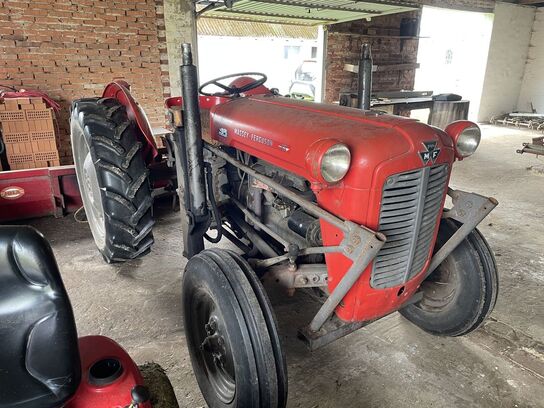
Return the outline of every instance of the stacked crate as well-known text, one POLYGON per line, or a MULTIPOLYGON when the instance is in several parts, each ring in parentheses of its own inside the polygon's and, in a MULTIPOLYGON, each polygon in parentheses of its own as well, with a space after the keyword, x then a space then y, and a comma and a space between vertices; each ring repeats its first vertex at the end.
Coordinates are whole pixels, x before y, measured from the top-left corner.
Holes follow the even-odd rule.
POLYGON ((5 99, 0 104, 0 123, 4 143, 6 147, 7 159, 11 170, 56 166, 60 165, 57 143, 53 119, 54 118, 52 109, 48 109, 41 97, 21 98, 5 99))

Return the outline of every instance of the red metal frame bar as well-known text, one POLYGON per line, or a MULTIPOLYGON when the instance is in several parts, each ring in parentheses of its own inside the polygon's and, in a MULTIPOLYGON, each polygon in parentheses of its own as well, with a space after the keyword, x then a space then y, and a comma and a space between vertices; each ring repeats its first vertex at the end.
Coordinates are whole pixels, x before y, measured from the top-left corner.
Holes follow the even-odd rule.
POLYGON ((56 167, 0 172, 0 222, 5 222, 52 215, 56 217, 61 217, 67 213, 77 210, 82 204, 74 166, 60 166, 56 167))

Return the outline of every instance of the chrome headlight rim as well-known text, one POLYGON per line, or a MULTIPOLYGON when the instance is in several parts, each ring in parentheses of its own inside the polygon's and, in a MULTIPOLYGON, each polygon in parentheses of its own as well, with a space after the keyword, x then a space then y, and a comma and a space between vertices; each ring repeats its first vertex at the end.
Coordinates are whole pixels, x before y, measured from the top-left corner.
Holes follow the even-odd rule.
POLYGON ((330 184, 334 184, 340 182, 347 174, 351 166, 351 153, 347 145, 343 143, 335 143, 326 150, 322 157, 320 165, 320 173, 323 180, 330 184))
POLYGON ((455 148, 458 155, 463 158, 469 157, 475 153, 479 146, 481 141, 481 129, 476 125, 472 125, 462 130, 459 134, 455 142, 455 148))

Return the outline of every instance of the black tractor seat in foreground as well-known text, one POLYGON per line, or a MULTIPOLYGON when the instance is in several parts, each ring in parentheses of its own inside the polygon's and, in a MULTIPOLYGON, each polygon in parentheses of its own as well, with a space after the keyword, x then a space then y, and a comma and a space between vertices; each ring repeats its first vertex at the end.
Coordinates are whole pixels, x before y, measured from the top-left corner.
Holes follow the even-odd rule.
POLYGON ((70 302, 62 281, 51 247, 42 235, 33 228, 25 226, 0 226, 0 408, 28 408, 32 407, 49 408, 61 406, 74 395, 80 382, 81 374, 76 327, 70 302))

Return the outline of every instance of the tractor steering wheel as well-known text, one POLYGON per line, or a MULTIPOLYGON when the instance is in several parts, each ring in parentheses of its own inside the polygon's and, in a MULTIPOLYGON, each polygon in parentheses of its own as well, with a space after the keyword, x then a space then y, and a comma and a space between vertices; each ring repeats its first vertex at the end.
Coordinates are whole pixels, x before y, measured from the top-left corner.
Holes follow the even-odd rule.
POLYGON ((266 82, 267 78, 266 74, 255 72, 246 72, 240 73, 232 74, 216 78, 206 82, 200 86, 198 90, 201 95, 208 96, 237 96, 243 93, 256 88, 262 85, 266 82), (239 87, 232 85, 228 86, 221 83, 220 81, 227 79, 239 77, 246 77, 249 76, 258 76, 259 78, 252 81, 244 85, 239 87), (203 91, 203 89, 210 85, 214 85, 226 91, 222 93, 216 93, 212 94, 203 91))

